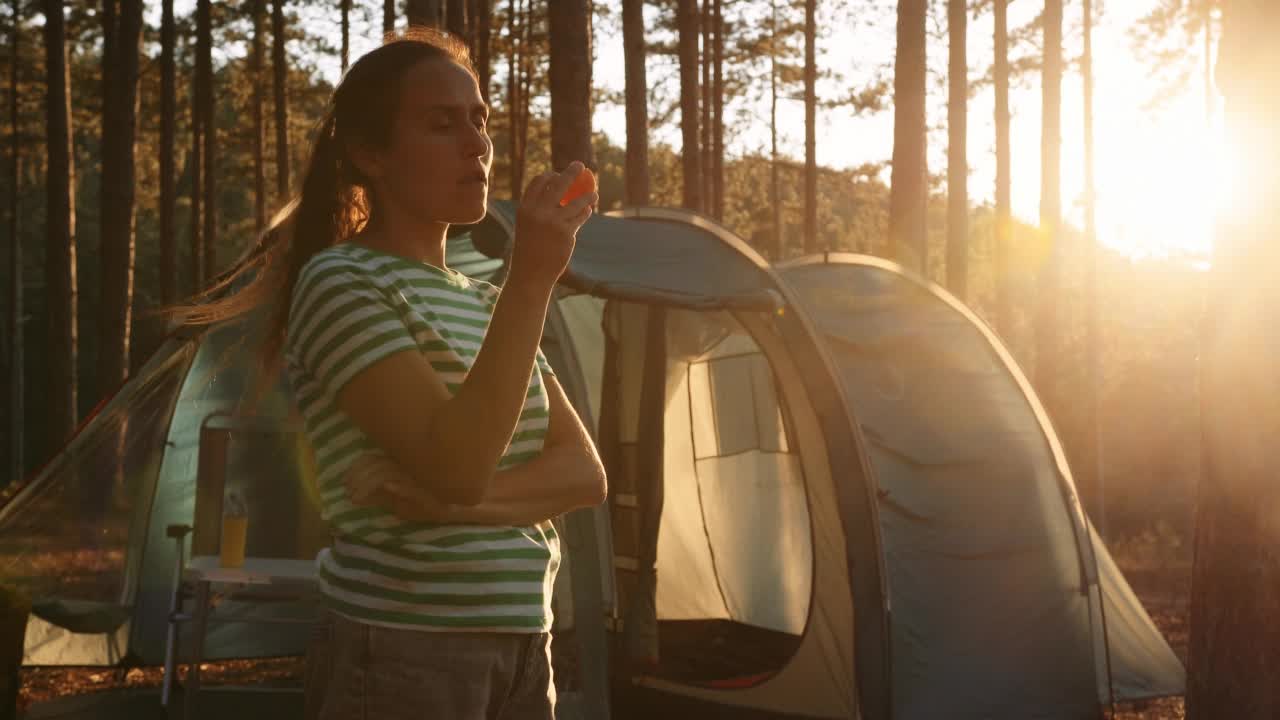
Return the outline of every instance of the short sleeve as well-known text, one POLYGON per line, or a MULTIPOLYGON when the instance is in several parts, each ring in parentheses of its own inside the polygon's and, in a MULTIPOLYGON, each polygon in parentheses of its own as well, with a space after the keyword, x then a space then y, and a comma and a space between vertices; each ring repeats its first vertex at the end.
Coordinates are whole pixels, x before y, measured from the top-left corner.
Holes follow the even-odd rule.
POLYGON ((536 355, 536 364, 542 374, 554 376, 556 374, 544 355, 541 349, 539 348, 536 355))
POLYGON ((377 289, 361 269, 344 258, 318 258, 304 267, 295 286, 289 316, 287 343, 288 351, 302 368, 319 381, 327 391, 335 395, 357 374, 380 360, 398 352, 418 348, 414 338, 387 297, 377 289))

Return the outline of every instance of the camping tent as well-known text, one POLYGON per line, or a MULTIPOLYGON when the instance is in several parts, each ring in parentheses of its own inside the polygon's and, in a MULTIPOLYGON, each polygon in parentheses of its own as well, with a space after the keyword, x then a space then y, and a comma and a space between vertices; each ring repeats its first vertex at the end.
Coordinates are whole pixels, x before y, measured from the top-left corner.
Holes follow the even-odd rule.
MULTIPOLYGON (((591 219, 584 228, 544 335, 544 352, 596 435, 610 475, 610 503, 563 518, 567 558, 557 582, 557 685, 585 718, 662 711, 698 717, 1093 717, 1105 701, 1181 693, 1183 671, 1081 513, 1061 449, 1032 391, 992 334, 946 292, 878 259, 832 255, 772 268, 729 231, 691 212, 637 209, 591 219)), ((64 452, 0 506, 0 571, 39 594, 26 644, 29 664, 156 663, 161 654, 175 554, 164 527, 192 519, 201 430, 212 413, 236 413, 252 371, 238 340, 252 337, 251 327, 176 336, 82 429, 64 452)), ((225 466, 255 507, 315 512, 306 463, 282 387, 259 412, 275 420, 242 425, 225 466)), ((495 201, 486 220, 450 245, 450 264, 474 275, 493 276, 504 254, 515 222, 512 206, 495 201)), ((301 651, 299 635, 221 623, 210 630, 209 657, 277 656, 301 651)), ((269 526, 257 544, 285 554, 307 551, 309 523, 253 523, 269 526)), ((269 612, 292 616, 310 609, 282 604, 269 612)), ((242 609, 230 601, 217 612, 231 616, 242 609)))
POLYGON ((988 327, 944 290, 908 274, 892 263, 864 256, 830 254, 795 260, 780 270, 818 332, 841 380, 842 391, 859 422, 879 493, 879 516, 890 591, 895 717, 951 717, 953 707, 982 708, 981 716, 1022 718, 1032 707, 1042 717, 1086 717, 1090 688, 1102 699, 1145 697, 1181 691, 1182 668, 1150 622, 1080 508, 1066 461, 1045 413, 1024 377, 988 327))

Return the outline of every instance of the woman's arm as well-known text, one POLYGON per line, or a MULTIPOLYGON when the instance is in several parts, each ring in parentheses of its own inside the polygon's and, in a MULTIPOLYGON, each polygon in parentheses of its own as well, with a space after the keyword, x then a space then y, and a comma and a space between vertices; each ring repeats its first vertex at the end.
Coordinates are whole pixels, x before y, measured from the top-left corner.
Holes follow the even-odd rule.
POLYGON ((461 522, 522 526, 536 523, 579 508, 597 505, 605 501, 607 494, 607 482, 604 468, 590 436, 554 375, 545 374, 543 378, 550 408, 550 424, 542 452, 535 458, 515 467, 495 473, 488 497, 476 507, 460 509, 461 522))
POLYGON ((359 460, 345 477, 354 503, 384 506, 403 520, 447 523, 516 526, 531 525, 578 508, 596 505, 604 501, 607 491, 605 472, 589 434, 554 376, 544 375, 550 410, 550 424, 543 450, 538 457, 512 468, 496 472, 489 485, 489 494, 482 502, 473 506, 450 505, 442 502, 412 485, 404 471, 392 461, 377 455, 367 455, 359 460))
POLYGON ((488 497, 490 480, 520 417, 553 286, 567 264, 578 229, 590 214, 596 194, 581 197, 562 209, 557 201, 577 173, 572 165, 565 173, 544 175, 530 183, 520 207, 511 270, 496 305, 485 340, 463 384, 452 397, 425 357, 416 352, 400 352, 382 359, 359 372, 338 392, 338 407, 405 472, 414 486, 448 503, 473 506, 488 497))

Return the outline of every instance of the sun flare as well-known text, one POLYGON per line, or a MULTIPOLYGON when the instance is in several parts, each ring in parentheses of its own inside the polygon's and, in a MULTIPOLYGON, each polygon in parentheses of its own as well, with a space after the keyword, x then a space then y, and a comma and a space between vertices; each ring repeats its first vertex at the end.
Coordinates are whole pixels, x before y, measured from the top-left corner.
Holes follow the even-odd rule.
POLYGON ((1215 217, 1230 196, 1225 143, 1217 123, 1208 124, 1202 114, 1168 113, 1156 125, 1100 128, 1100 132, 1109 134, 1108 144, 1123 153, 1123 160, 1109 165, 1107 174, 1099 173, 1098 188, 1099 242, 1130 257, 1164 257, 1191 256, 1201 260, 1211 252, 1215 217))

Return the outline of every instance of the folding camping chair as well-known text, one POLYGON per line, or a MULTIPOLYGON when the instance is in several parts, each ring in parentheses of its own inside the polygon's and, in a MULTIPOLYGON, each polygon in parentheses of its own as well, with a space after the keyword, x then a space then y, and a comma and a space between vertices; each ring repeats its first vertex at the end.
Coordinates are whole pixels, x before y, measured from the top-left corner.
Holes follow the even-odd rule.
POLYGON ((301 431, 300 421, 214 413, 201 422, 193 525, 169 525, 166 533, 178 543, 160 703, 169 708, 179 659, 179 636, 183 623, 192 623, 191 646, 186 659, 188 668, 184 684, 183 716, 194 719, 200 687, 200 665, 204 660, 206 635, 211 623, 313 624, 316 618, 274 617, 252 614, 221 617, 213 611, 223 600, 249 604, 291 602, 314 603, 318 592, 313 557, 329 541, 319 511, 296 497, 272 500, 273 487, 252 487, 252 478, 240 476, 233 481, 251 496, 250 534, 246 541, 246 553, 286 554, 284 558, 247 555, 241 568, 221 568, 219 553, 223 506, 234 442, 244 442, 239 449, 252 460, 254 445, 268 450, 294 447, 301 431), (272 517, 272 525, 293 525, 287 532, 297 540, 293 547, 254 547, 253 515, 272 517), (191 561, 185 561, 184 544, 187 534, 191 535, 191 561))

